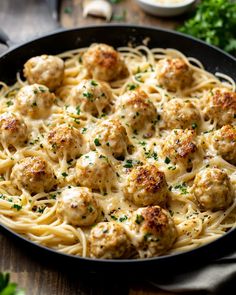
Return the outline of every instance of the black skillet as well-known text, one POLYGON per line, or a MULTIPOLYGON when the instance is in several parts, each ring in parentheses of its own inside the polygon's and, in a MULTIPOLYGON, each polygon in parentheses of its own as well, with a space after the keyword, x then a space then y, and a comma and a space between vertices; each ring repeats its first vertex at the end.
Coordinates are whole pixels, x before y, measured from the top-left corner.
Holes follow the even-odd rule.
MULTIPOLYGON (((16 76, 16 72, 21 71, 24 64, 30 57, 43 54, 57 54, 67 50, 88 46, 94 42, 101 42, 109 44, 115 47, 124 46, 128 44, 139 45, 148 37, 150 40, 147 46, 152 47, 174 48, 179 50, 188 56, 194 57, 200 60, 208 71, 213 73, 217 72, 221 72, 230 76, 236 81, 236 59, 220 50, 203 42, 182 34, 170 31, 152 27, 125 25, 110 25, 108 26, 92 26, 57 32, 31 41, 18 46, 13 46, 5 53, 0 58, 0 80, 9 84, 14 83, 16 76)), ((181 268, 192 268, 193 265, 197 265, 223 256, 236 248, 236 229, 232 229, 222 237, 211 243, 200 247, 194 250, 169 256, 165 256, 148 259, 130 260, 100 260, 84 258, 59 253, 51 249, 37 245, 15 233, 4 226, 0 225, 1 231, 10 235, 13 239, 16 242, 38 257, 42 256, 56 264, 74 266, 78 269, 97 271, 117 271, 121 272, 128 271, 138 271, 142 273, 150 272, 175 271, 180 271, 181 268)), ((0 42, 8 46, 11 44, 7 36, 0 33, 0 42)))

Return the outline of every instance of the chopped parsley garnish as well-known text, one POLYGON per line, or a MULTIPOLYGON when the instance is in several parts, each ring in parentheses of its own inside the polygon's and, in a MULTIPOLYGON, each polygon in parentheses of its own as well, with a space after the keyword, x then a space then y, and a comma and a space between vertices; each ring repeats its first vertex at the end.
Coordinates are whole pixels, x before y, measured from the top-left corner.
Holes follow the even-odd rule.
POLYGON ((111 214, 111 218, 116 221, 119 219, 115 216, 113 215, 112 215, 111 214))
POLYGON ((78 118, 74 118, 74 122, 77 124, 80 124, 80 120, 78 118))
POLYGON ((141 215, 137 214, 136 216, 136 220, 134 221, 138 224, 141 224, 144 219, 145 218, 141 215))
POLYGON ((126 160, 126 163, 122 166, 125 168, 132 168, 133 166, 133 161, 131 160, 126 160))
POLYGON ((87 130, 87 128, 82 128, 82 135, 83 133, 84 135, 87 130))
POLYGON ((68 176, 69 175, 65 172, 63 172, 62 175, 64 178, 68 176))
POLYGON ((125 215, 119 218, 119 222, 122 222, 128 219, 129 218, 125 215))
POLYGON ((83 95, 85 97, 89 100, 92 101, 93 97, 93 94, 89 92, 84 92, 83 95))
POLYGON ((168 170, 176 170, 176 166, 170 166, 169 165, 168 170))
POLYGON ((146 233, 144 236, 144 240, 147 241, 148 241, 149 237, 151 237, 151 233, 146 233))
POLYGON ((91 85, 93 86, 97 86, 98 84, 96 81, 92 80, 91 81, 91 85))
POLYGON ((169 164, 171 161, 169 157, 166 157, 164 162, 167 164, 169 164))
POLYGON ((16 209, 18 211, 22 209, 22 206, 17 204, 13 204, 12 208, 16 209))
POLYGON ((94 143, 96 146, 101 146, 101 144, 98 138, 95 138, 94 143))
POLYGON ((147 145, 146 144, 146 142, 144 141, 140 141, 137 143, 143 146, 147 145))
POLYGON ((181 193, 182 194, 184 195, 189 193, 187 189, 187 185, 184 183, 174 186, 174 189, 178 189, 181 193))
POLYGON ((199 126, 195 123, 192 124, 192 129, 195 129, 199 126))
POLYGON ((6 103, 7 107, 9 107, 14 104, 13 103, 12 101, 7 101, 6 103))
POLYGON ((135 90, 138 86, 137 84, 128 84, 127 87, 127 89, 131 91, 131 90, 135 90))
POLYGON ((39 90, 43 93, 47 91, 44 87, 40 86, 39 85, 39 90))
POLYGON ((81 109, 80 111, 80 106, 77 106, 76 109, 76 114, 79 115, 80 115, 81 109))
POLYGON ((50 199, 56 199, 56 194, 51 194, 49 195, 50 199))

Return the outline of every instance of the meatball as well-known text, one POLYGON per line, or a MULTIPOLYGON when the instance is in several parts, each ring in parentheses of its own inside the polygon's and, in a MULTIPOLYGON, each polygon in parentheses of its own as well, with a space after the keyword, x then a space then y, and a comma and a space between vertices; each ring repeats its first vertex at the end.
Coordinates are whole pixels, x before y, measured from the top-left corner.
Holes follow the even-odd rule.
POLYGON ((226 209, 232 203, 235 196, 232 187, 230 180, 226 172, 217 168, 206 168, 198 173, 195 177, 193 187, 193 192, 198 203, 203 210, 219 210, 226 209))
POLYGON ((64 74, 64 63, 62 59, 56 56, 48 55, 40 55, 42 56, 37 56, 30 59, 25 63, 24 68, 24 75, 30 85, 36 83, 41 84, 47 86, 50 90, 54 90, 55 88, 59 87, 62 81, 64 74))
POLYGON ((94 130, 91 137, 91 147, 95 150, 96 146, 100 146, 105 150, 112 154, 115 158, 118 158, 125 155, 127 151, 128 142, 129 142, 127 135, 126 130, 121 124, 118 120, 111 119, 100 122, 94 130))
POLYGON ((59 201, 56 213, 61 219, 66 221, 66 222, 75 226, 89 226, 93 225, 98 217, 99 213, 99 208, 95 198, 92 192, 88 188, 80 187, 73 187, 66 189, 62 192, 61 197, 59 201))
POLYGON ((141 258, 151 257, 158 256, 164 253, 172 247, 177 237, 177 231, 174 223, 168 211, 165 210, 158 206, 150 206, 152 207, 140 208, 133 212, 130 223, 126 229, 128 233, 132 243, 135 247, 139 254, 141 258))
POLYGON ((104 82, 100 82, 93 80, 82 80, 79 85, 73 87, 69 95, 68 99, 68 103, 74 106, 79 106, 81 110, 89 113, 95 116, 100 115, 104 112, 106 112, 113 97, 112 93, 108 85, 104 82))
POLYGON ((179 129, 175 129, 170 132, 170 133, 165 139, 162 145, 162 153, 165 158, 165 163, 172 161, 172 163, 176 164, 178 162, 190 162, 192 157, 194 153, 197 149, 197 147, 195 143, 195 134, 194 130, 190 130, 186 129, 185 130, 179 129))
POLYGON ((93 151, 90 152, 80 157, 77 161, 76 168, 77 175, 75 180, 82 186, 97 190, 103 190, 107 188, 112 186, 112 183, 114 179, 113 176, 114 172, 108 160, 108 158, 101 154, 93 151))
POLYGON ((131 127, 134 131, 143 129, 145 127, 152 126, 157 118, 157 112, 155 107, 153 103, 149 99, 147 94, 143 91, 139 89, 135 91, 129 91, 127 92, 119 98, 119 103, 117 111, 118 116, 126 125, 131 127))
POLYGON ((27 127, 23 120, 19 118, 14 114, 9 113, 5 113, 0 116, 0 140, 8 146, 10 145, 15 146, 23 146, 26 142, 28 138, 27 129, 27 127))
POLYGON ((105 81, 109 81, 116 80, 123 76, 127 75, 128 70, 120 54, 112 47, 105 44, 92 44, 88 49, 83 56, 83 64, 87 69, 89 75, 96 79, 105 81))
POLYGON ((52 93, 50 93, 48 88, 42 85, 36 84, 32 84, 34 85, 25 86, 20 89, 16 96, 16 109, 19 110, 22 115, 25 115, 30 117, 33 119, 44 119, 48 117, 49 116, 51 107, 56 96, 52 93))
POLYGON ((81 154, 81 150, 83 143, 82 135, 81 134, 78 129, 74 128, 75 127, 65 125, 61 125, 52 129, 48 134, 47 137, 49 155, 51 155, 53 159, 55 155, 62 158, 65 154, 67 159, 71 159, 77 157, 81 154))
POLYGON ((183 59, 179 58, 164 58, 157 63, 157 79, 160 85, 167 89, 167 90, 175 92, 177 90, 189 87, 192 84, 193 80, 193 72, 189 66, 183 59))
POLYGON ((157 166, 151 165, 139 166, 141 167, 134 168, 128 176, 124 185, 123 191, 125 198, 133 203, 138 206, 159 205, 165 205, 167 198, 168 189, 164 173, 158 170, 157 166))
POLYGON ((99 222, 91 231, 89 240, 90 244, 90 253, 91 257, 97 258, 110 259, 124 258, 128 255, 130 247, 130 242, 126 233, 124 229, 120 224, 113 222, 99 222))
POLYGON ((205 110, 204 108, 205 113, 209 118, 217 121, 217 126, 221 127, 228 124, 232 124, 235 120, 236 108, 236 93, 228 90, 229 89, 223 88, 215 88, 209 92, 207 96, 203 101, 205 107, 206 104, 205 110))
POLYGON ((46 191, 47 192, 51 190, 55 184, 55 177, 54 173, 52 169, 49 165, 43 158, 39 157, 26 157, 18 162, 13 168, 11 175, 11 179, 14 185, 15 185, 20 189, 24 189, 31 193, 38 193, 46 191))
POLYGON ((214 132, 213 139, 213 146, 222 157, 224 159, 230 163, 234 165, 236 165, 236 128, 230 125, 225 125, 227 126, 224 126, 220 129, 214 132))
POLYGON ((162 117, 165 123, 165 126, 170 129, 178 128, 183 129, 189 128, 193 127, 194 129, 198 126, 201 119, 199 111, 196 108, 193 103, 188 100, 177 99, 173 99, 163 105, 163 112, 162 117))

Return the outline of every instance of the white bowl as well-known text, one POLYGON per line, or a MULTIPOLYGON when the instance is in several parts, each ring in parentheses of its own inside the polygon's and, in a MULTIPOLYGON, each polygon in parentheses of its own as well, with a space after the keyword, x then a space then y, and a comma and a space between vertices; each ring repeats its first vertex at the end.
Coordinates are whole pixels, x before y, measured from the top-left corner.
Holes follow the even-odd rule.
POLYGON ((176 16, 184 13, 191 9, 193 5, 196 0, 182 0, 182 1, 178 3, 168 4, 163 4, 158 2, 158 0, 136 0, 137 4, 145 11, 153 15, 164 17, 167 17, 176 16))

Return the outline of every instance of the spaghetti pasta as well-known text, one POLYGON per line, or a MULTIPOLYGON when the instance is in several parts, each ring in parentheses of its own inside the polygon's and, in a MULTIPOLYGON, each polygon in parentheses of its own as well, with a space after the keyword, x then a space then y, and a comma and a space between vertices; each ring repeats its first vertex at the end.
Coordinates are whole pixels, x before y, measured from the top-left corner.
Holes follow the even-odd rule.
MULTIPOLYGON (((59 54, 57 58, 63 59, 65 67, 61 86, 56 88, 55 95, 45 96, 48 89, 32 85, 30 100, 31 106, 23 105, 24 113, 17 105, 17 95, 22 88, 29 87, 28 81, 23 81, 18 73, 16 84, 9 86, 0 81, 1 114, 0 119, 1 139, 0 156, 0 222, 6 226, 34 242, 67 254, 92 257, 97 257, 90 249, 94 247, 90 232, 101 242, 96 241, 96 253, 110 252, 96 258, 133 258, 148 257, 190 250, 217 239, 236 225, 236 203, 235 199, 236 177, 236 168, 221 151, 214 140, 215 133, 224 125, 232 125, 232 136, 225 140, 226 145, 232 145, 236 138, 235 124, 236 105, 235 83, 233 79, 221 73, 212 74, 206 71, 200 61, 192 57, 187 57, 177 50, 157 48, 150 49, 143 45, 135 48, 127 47, 118 48, 122 62, 116 70, 116 78, 111 73, 113 64, 108 65, 109 72, 99 72, 107 82, 99 81, 93 77, 93 70, 97 65, 87 68, 82 58, 89 49, 81 48, 59 54), (144 230, 150 216, 155 219, 154 213, 168 221, 168 226, 164 223, 161 235, 162 243, 152 238, 158 234, 144 230), (199 181, 200 191, 196 192, 196 176, 204 170, 217 168, 224 175, 223 179, 227 179, 227 185, 219 178, 204 176, 204 186, 199 181), (21 131, 16 127, 14 118, 4 127, 1 120, 13 114, 22 119, 27 129, 24 144, 15 134, 21 131), (74 189, 79 191, 80 201, 66 192, 74 189), (217 182, 219 190, 218 196, 210 194, 217 182), (209 204, 221 197, 217 210, 209 204), (39 91, 44 100, 39 106, 36 95, 39 91), (127 254, 120 251, 124 245, 132 250, 127 254), (114 231, 112 235, 104 236, 110 227, 114 231), (104 222, 112 223, 104 229, 102 233, 104 222), (96 224, 100 224, 100 233, 96 232, 96 224), (122 240, 118 235, 116 228, 122 233, 122 240), (220 112, 225 112, 229 116, 222 117, 220 112), (220 89, 215 98, 214 89, 220 89), (35 112, 35 116, 28 115, 31 110, 35 112), (79 214, 80 223, 74 222, 79 214), (82 186, 87 188, 82 191, 77 190, 82 186), (89 197, 82 195, 89 190, 89 197), (227 95, 227 106, 223 96, 227 95), (229 198, 224 202, 226 194, 229 198), (127 241, 123 239, 127 233, 127 241), (105 248, 99 250, 98 245, 105 248), (35 108, 40 108, 39 114, 35 108), (115 227, 114 222, 120 225, 115 227), (209 205, 204 207, 205 202, 209 205)), ((23 92, 22 102, 26 104, 25 97, 23 92)), ((60 61, 60 72, 63 67, 60 61)), ((53 86, 58 84, 53 80, 53 86)))

